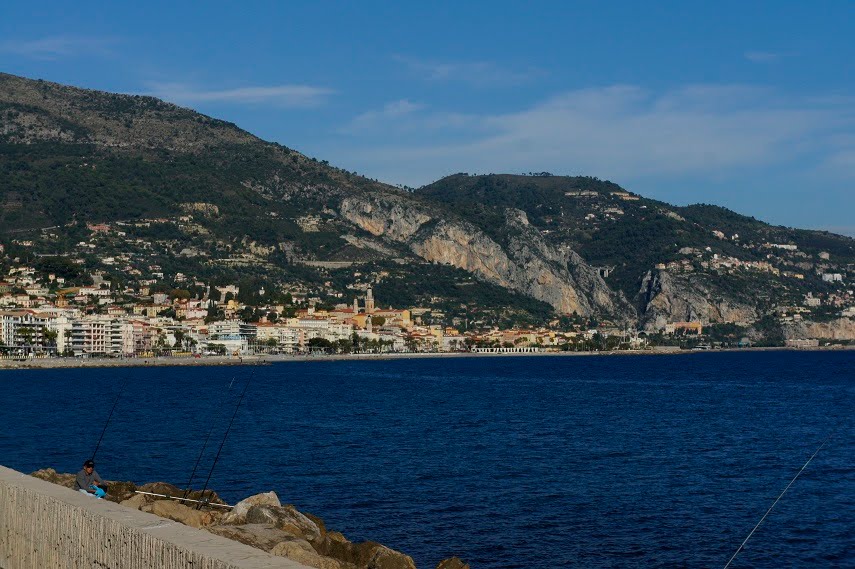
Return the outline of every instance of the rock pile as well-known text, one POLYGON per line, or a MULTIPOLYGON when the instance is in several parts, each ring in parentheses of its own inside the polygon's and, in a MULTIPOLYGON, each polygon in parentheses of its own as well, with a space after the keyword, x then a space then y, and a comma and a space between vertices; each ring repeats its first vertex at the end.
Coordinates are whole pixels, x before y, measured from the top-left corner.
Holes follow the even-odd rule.
MULTIPOLYGON (((353 543, 340 533, 328 530, 321 519, 299 511, 292 505, 282 505, 274 491, 251 496, 239 502, 231 509, 214 507, 200 510, 175 500, 135 493, 137 490, 177 497, 183 497, 184 490, 170 484, 158 482, 137 486, 131 482, 106 482, 109 489, 106 498, 127 507, 147 512, 245 544, 317 569, 416 569, 413 558, 372 541, 353 543)), ((59 473, 52 469, 44 469, 31 473, 34 477, 71 488, 76 475, 59 473)), ((469 565, 455 557, 440 562, 436 569, 469 569, 469 565)), ((225 504, 214 492, 204 497, 214 504, 225 504)), ((188 499, 201 500, 200 492, 195 491, 188 494, 188 499)))

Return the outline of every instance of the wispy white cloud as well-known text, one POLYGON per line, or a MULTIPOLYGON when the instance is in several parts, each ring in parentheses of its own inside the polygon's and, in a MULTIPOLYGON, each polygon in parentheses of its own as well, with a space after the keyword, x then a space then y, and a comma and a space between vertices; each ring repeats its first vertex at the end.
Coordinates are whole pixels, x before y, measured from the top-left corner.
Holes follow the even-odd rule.
POLYGON ((806 170, 828 159, 838 164, 849 163, 853 147, 843 135, 855 131, 855 107, 845 100, 818 103, 816 99, 789 100, 768 89, 734 85, 694 85, 657 93, 634 86, 620 85, 565 92, 522 110, 497 114, 457 115, 421 107, 396 118, 375 114, 371 123, 375 145, 361 138, 359 147, 350 150, 346 161, 360 164, 360 171, 369 171, 386 178, 416 186, 454 171, 484 172, 549 171, 560 173, 588 173, 620 180, 714 176, 746 169, 785 165, 799 159, 806 170), (441 125, 427 138, 421 126, 428 124, 441 125))
POLYGON ((847 147, 840 148, 828 156, 823 165, 827 171, 855 180, 855 144, 852 144, 847 147))
POLYGON ((528 82, 546 74, 543 70, 531 68, 518 70, 483 61, 460 61, 456 62, 427 60, 395 55, 394 60, 404 64, 413 73, 423 80, 441 82, 461 82, 476 86, 515 85, 528 82))
POLYGON ((748 61, 755 63, 772 63, 777 61, 786 56, 787 54, 778 52, 764 51, 748 51, 743 54, 748 61))
POLYGON ((388 138, 397 134, 414 134, 423 139, 428 135, 435 134, 443 135, 453 131, 474 133, 484 129, 483 117, 462 113, 431 111, 427 105, 404 99, 387 103, 382 109, 369 111, 359 114, 338 131, 344 134, 370 138, 373 134, 388 138))
POLYGON ((104 56, 110 54, 112 46, 116 43, 115 39, 62 35, 26 40, 7 40, 0 42, 0 52, 14 54, 33 59, 46 60, 53 60, 86 55, 93 55, 104 56))
POLYGON ((355 132, 362 131, 373 128, 379 125, 387 127, 389 122, 410 115, 424 108, 424 104, 414 103, 406 99, 403 99, 387 103, 382 109, 369 111, 360 114, 353 118, 342 130, 344 132, 355 132))
POLYGON ((204 89, 181 83, 171 83, 151 82, 147 84, 148 89, 147 94, 182 104, 189 104, 209 102, 218 102, 240 104, 268 104, 281 107, 304 108, 315 107, 323 104, 334 91, 330 89, 321 87, 302 85, 248 86, 229 89, 204 89))
POLYGON ((396 133, 405 133, 414 134, 422 138, 428 133, 447 134, 454 131, 473 133, 483 131, 485 126, 482 116, 462 113, 431 110, 427 105, 404 99, 387 103, 382 109, 369 111, 359 114, 341 128, 338 132, 361 137, 369 137, 376 135, 386 138, 396 133))

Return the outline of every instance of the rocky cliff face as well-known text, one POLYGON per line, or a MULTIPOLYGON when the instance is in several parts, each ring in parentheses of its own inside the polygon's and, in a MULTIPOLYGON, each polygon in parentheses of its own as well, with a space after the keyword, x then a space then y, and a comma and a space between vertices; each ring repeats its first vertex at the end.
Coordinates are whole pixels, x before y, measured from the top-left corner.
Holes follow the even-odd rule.
POLYGON ((364 230, 392 241, 404 243, 417 255, 429 261, 450 265, 470 272, 489 282, 517 291, 548 303, 561 313, 582 315, 607 314, 626 322, 633 318, 632 308, 622 297, 611 291, 596 271, 571 249, 560 251, 544 242, 536 230, 529 226, 525 213, 518 210, 507 210, 506 225, 511 236, 505 248, 472 224, 463 221, 441 218, 426 208, 415 207, 412 201, 407 202, 393 194, 375 196, 350 196, 343 199, 340 206, 341 216, 364 230))
POLYGON ((842 317, 828 322, 819 322, 805 321, 789 323, 783 326, 783 332, 786 339, 817 339, 840 340, 855 340, 855 319, 842 317))
POLYGON ((345 197, 340 203, 339 212, 343 218, 374 235, 401 242, 409 240, 423 225, 432 220, 432 216, 416 208, 401 197, 393 194, 379 194, 375 196, 355 196, 345 197))
POLYGON ((659 331, 669 322, 690 321, 698 320, 705 324, 712 322, 751 322, 758 319, 756 308, 719 294, 710 287, 691 275, 673 275, 664 271, 648 271, 643 278, 637 298, 641 324, 646 331, 659 331))

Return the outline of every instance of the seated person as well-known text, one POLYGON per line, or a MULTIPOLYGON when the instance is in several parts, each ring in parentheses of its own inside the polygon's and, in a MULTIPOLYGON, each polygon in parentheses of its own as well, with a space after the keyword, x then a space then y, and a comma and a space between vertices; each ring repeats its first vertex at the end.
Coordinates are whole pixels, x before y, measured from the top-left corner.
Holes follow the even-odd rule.
POLYGON ((103 498, 106 494, 106 487, 98 474, 94 469, 96 464, 91 460, 86 460, 83 465, 83 469, 77 473, 74 485, 74 489, 89 495, 93 495, 98 498, 103 498))

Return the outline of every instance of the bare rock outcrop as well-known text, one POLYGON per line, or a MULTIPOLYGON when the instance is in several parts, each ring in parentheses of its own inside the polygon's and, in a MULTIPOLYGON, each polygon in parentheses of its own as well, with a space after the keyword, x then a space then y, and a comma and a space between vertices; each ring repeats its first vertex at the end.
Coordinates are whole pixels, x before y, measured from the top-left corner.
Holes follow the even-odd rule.
POLYGON ((121 502, 131 498, 136 495, 137 486, 133 482, 127 481, 106 481, 107 489, 107 498, 115 502, 121 502))
POLYGON ((438 564, 436 569, 470 569, 470 566, 457 557, 451 557, 453 558, 446 559, 442 561, 438 564))
POLYGON ((329 557, 322 556, 315 551, 309 543, 303 540, 297 539, 290 541, 285 541, 278 544, 270 551, 271 554, 288 558, 292 560, 317 569, 354 569, 350 565, 329 557))
POLYGON ((699 321, 706 325, 712 322, 751 322, 757 319, 758 315, 754 307, 717 292, 694 275, 674 275, 665 271, 648 271, 643 277, 637 298, 642 328, 647 331, 660 331, 670 322, 699 321))
POLYGON ((274 555, 281 556, 318 569, 357 569, 354 565, 345 563, 337 559, 319 554, 308 541, 290 534, 269 524, 261 524, 251 523, 239 525, 223 525, 206 528, 210 532, 268 552, 274 555))
MULTIPOLYGON (((416 569, 411 557, 374 542, 351 543, 340 532, 328 532, 321 520, 300 512, 292 505, 281 506, 274 503, 258 503, 250 506, 245 514, 226 517, 222 522, 228 524, 228 520, 242 521, 238 535, 260 535, 265 539, 272 535, 269 530, 275 530, 291 537, 278 549, 279 553, 293 559, 318 567, 316 560, 303 554, 303 544, 309 544, 315 554, 325 559, 332 559, 342 567, 358 569, 416 569), (296 555, 285 554, 286 551, 296 555)), ((260 502, 264 500, 261 496, 269 496, 272 492, 252 497, 254 501, 260 502)), ((220 535, 229 530, 215 530, 220 535)))
POLYGON ((798 322, 790 322, 783 326, 784 337, 788 339, 814 339, 837 340, 855 340, 855 319, 842 317, 826 322, 817 322, 806 320, 798 322))
POLYGON ((299 511, 292 505, 281 506, 269 505, 255 505, 250 508, 245 517, 246 523, 259 524, 269 524, 292 535, 314 543, 318 543, 325 538, 326 529, 299 511))
MULTIPOLYGON (((198 490, 187 491, 174 485, 163 482, 154 482, 145 484, 134 489, 154 494, 159 494, 173 498, 186 498, 192 500, 202 500, 209 503, 216 504, 224 504, 224 501, 213 491, 207 490, 203 493, 198 490)), ((149 501, 153 501, 161 499, 168 499, 158 496, 148 496, 149 501)))
POLYGON ((45 469, 41 469, 30 474, 32 476, 39 479, 69 488, 73 488, 76 475, 69 473, 58 473, 54 468, 47 468, 45 469))
POLYGON ((132 509, 141 510, 145 506, 151 503, 151 500, 147 496, 140 494, 135 494, 135 495, 125 500, 120 502, 121 505, 132 509))
POLYGON ((216 521, 219 516, 217 512, 197 510, 175 501, 169 500, 158 500, 149 504, 143 505, 140 510, 157 515, 192 527, 199 528, 210 526, 216 521))
POLYGON ((601 312, 623 320, 634 319, 633 309, 622 296, 611 291, 599 274, 576 253, 568 249, 560 250, 544 241, 537 230, 530 226, 525 213, 514 209, 507 210, 505 226, 501 230, 509 236, 503 245, 467 221, 439 219, 426 209, 421 209, 393 194, 381 197, 351 196, 341 200, 340 215, 362 229, 387 240, 405 244, 418 256, 428 261, 450 265, 470 272, 489 282, 524 294, 548 303, 561 313, 586 316, 601 312))
POLYGON ((426 223, 432 220, 431 215, 413 208, 411 203, 393 194, 379 194, 375 197, 359 196, 345 197, 339 205, 339 212, 342 217, 361 228, 376 236, 382 236, 392 241, 406 241, 411 237, 426 223))
POLYGON ((360 569, 415 569, 415 564, 411 557, 374 542, 369 541, 356 543, 349 542, 340 532, 331 531, 327 533, 326 537, 323 542, 316 546, 317 551, 325 556, 334 558, 360 569))
POLYGON ((291 535, 268 524, 242 524, 238 525, 219 525, 206 528, 206 530, 214 534, 222 536, 268 552, 282 542, 294 541, 298 539, 291 535))
POLYGON ((242 500, 235 505, 228 514, 224 516, 222 523, 227 524, 238 525, 247 523, 247 515, 253 506, 281 506, 279 499, 275 492, 270 492, 262 493, 251 496, 242 500))

